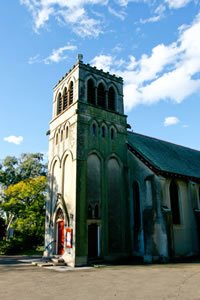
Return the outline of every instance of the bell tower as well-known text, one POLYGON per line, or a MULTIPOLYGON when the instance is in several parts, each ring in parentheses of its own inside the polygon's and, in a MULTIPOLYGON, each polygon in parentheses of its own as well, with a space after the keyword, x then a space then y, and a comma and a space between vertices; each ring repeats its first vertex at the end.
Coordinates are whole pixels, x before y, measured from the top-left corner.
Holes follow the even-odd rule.
POLYGON ((49 138, 49 194, 46 212, 46 230, 45 237, 46 255, 61 254, 67 264, 73 266, 84 265, 93 260, 118 258, 127 254, 127 221, 128 217, 127 206, 127 150, 126 146, 127 132, 127 126, 123 103, 123 82, 121 78, 104 71, 83 63, 83 56, 79 54, 77 63, 72 68, 57 84, 54 88, 53 97, 53 115, 50 123, 49 138))

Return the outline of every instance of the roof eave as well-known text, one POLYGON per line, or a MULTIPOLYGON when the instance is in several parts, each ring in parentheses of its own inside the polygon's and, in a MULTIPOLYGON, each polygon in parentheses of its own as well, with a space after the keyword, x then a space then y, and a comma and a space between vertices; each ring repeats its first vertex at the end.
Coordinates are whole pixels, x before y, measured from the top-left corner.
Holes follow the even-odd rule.
POLYGON ((181 179, 188 181, 193 181, 199 183, 200 183, 200 178, 177 173, 171 172, 164 170, 161 169, 145 157, 137 150, 131 145, 128 142, 127 146, 129 151, 131 152, 142 162, 153 172, 158 176, 162 176, 166 178, 168 177, 172 178, 181 179))

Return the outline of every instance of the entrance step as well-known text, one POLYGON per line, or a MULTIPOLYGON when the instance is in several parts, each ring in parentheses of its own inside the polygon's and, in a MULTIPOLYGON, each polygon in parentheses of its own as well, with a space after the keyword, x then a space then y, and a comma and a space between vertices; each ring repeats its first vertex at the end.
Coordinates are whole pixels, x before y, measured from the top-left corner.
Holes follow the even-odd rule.
POLYGON ((53 257, 55 258, 51 258, 51 262, 52 262, 54 266, 65 266, 66 264, 63 258, 61 257, 53 257))
POLYGON ((55 265, 54 264, 50 262, 47 262, 43 263, 38 263, 37 266, 42 267, 47 267, 55 265))
POLYGON ((51 261, 51 257, 41 257, 43 258, 35 259, 32 261, 32 265, 38 266, 42 267, 40 266, 49 266, 49 264, 53 265, 53 263, 51 261))
POLYGON ((59 256, 55 256, 53 257, 44 257, 40 259, 33 261, 32 260, 32 265, 38 266, 41 267, 58 266, 66 266, 66 264, 63 258, 59 256))

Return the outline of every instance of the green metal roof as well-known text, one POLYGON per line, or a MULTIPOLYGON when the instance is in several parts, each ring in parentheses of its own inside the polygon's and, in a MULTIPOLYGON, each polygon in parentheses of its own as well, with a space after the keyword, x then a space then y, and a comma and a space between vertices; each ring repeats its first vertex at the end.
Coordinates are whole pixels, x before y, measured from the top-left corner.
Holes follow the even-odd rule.
POLYGON ((131 149, 145 160, 153 167, 159 171, 195 178, 200 180, 200 151, 195 150, 185 147, 164 141, 154 138, 146 136, 136 133, 128 132, 128 144, 131 149))

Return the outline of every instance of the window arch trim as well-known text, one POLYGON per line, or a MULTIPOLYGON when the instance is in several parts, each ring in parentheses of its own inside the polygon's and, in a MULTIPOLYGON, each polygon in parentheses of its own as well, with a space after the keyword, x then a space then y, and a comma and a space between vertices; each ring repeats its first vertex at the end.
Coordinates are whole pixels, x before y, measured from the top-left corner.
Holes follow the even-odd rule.
POLYGON ((95 92, 96 88, 94 79, 90 77, 87 81, 87 102, 94 105, 96 104, 96 94, 95 92))
POLYGON ((111 85, 108 90, 108 109, 112 111, 116 111, 116 97, 117 95, 115 90, 113 86, 111 85))
POLYGON ((97 106, 101 107, 102 108, 106 108, 106 86, 102 81, 100 82, 99 83, 97 87, 97 106))

